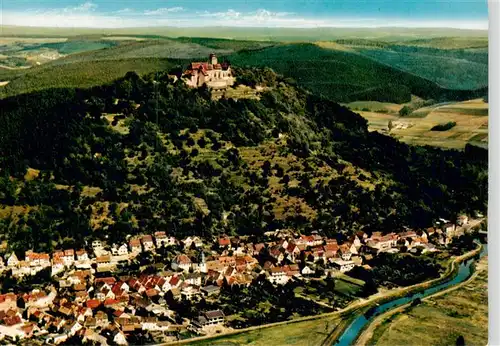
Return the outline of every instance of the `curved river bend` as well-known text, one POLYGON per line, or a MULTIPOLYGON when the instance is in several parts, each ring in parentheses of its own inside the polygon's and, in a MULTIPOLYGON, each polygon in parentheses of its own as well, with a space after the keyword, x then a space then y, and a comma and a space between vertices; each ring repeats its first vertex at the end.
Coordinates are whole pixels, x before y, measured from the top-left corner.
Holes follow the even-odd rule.
MULTIPOLYGON (((466 280, 472 275, 472 264, 476 261, 472 258, 462 263, 459 266, 458 272, 453 279, 432 287, 420 292, 407 296, 395 299, 380 305, 372 309, 371 314, 368 318, 363 315, 358 316, 349 326, 340 337, 334 345, 335 346, 349 346, 353 345, 364 327, 368 325, 376 316, 408 303, 417 298, 423 298, 448 288, 466 280)), ((482 244, 483 248, 479 256, 482 257, 486 255, 488 250, 487 244, 482 244)))

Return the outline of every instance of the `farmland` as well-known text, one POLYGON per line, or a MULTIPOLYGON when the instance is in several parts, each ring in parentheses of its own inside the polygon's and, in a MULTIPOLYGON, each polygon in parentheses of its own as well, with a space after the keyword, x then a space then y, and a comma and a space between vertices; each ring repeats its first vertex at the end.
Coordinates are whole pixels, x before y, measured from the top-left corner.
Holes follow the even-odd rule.
POLYGON ((408 308, 393 315, 376 327, 371 340, 366 344, 375 345, 397 345, 401 344, 424 345, 453 345, 460 335, 464 336, 466 345, 483 345, 487 344, 488 313, 487 292, 488 273, 487 268, 487 256, 479 262, 477 267, 478 275, 473 279, 460 288, 431 298, 414 308, 408 308))
POLYGON ((363 108, 364 111, 354 110, 368 120, 370 130, 387 132, 388 122, 409 124, 407 129, 394 129, 390 131, 393 136, 408 144, 431 145, 448 148, 462 149, 468 142, 475 142, 486 143, 488 136, 488 104, 481 98, 467 101, 455 103, 439 104, 415 110, 409 117, 400 117, 396 110, 403 105, 374 103, 352 103, 348 105, 353 109, 363 108), (456 121, 456 126, 446 131, 430 131, 434 126, 456 121))

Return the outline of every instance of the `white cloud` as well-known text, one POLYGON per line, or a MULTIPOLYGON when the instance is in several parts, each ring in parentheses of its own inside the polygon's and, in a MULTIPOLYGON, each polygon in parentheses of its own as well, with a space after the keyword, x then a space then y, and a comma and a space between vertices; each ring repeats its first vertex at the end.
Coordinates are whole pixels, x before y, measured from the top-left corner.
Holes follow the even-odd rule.
POLYGON ((269 27, 302 28, 334 27, 343 28, 373 28, 380 27, 437 28, 488 29, 488 21, 429 21, 405 20, 394 18, 351 18, 341 17, 337 18, 327 17, 322 18, 314 17, 306 18, 290 12, 274 12, 264 9, 248 12, 242 12, 232 9, 222 12, 198 12, 188 11, 182 7, 160 8, 141 12, 128 8, 108 13, 97 12, 97 5, 91 2, 85 2, 78 6, 59 9, 17 12, 4 12, 0 18, 0 24, 8 25, 54 27, 82 27, 109 28, 132 27, 163 26, 192 27, 217 26, 236 27, 269 27))
POLYGON ((184 11, 184 8, 182 7, 172 7, 170 8, 159 8, 155 10, 147 10, 143 12, 145 16, 146 15, 165 15, 167 14, 180 12, 184 11))
POLYGON ((68 7, 63 9, 63 12, 69 13, 78 12, 92 12, 96 10, 98 6, 95 4, 91 2, 87 2, 75 7, 68 7))
POLYGON ((130 8, 125 8, 120 10, 119 10, 114 13, 118 14, 127 14, 135 12, 130 8))

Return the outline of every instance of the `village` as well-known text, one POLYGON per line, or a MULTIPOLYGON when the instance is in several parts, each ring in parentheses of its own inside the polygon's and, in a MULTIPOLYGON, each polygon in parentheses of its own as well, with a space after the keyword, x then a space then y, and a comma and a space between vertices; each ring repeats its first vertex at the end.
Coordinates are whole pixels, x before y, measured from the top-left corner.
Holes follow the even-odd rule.
POLYGON ((455 224, 443 219, 433 227, 417 231, 408 229, 386 234, 375 232, 369 235, 360 230, 343 242, 324 237, 317 232, 307 235, 300 235, 290 229, 264 233, 266 242, 250 243, 243 237, 221 236, 210 242, 195 236, 180 240, 164 232, 132 237, 124 244, 108 244, 103 240, 94 240, 81 249, 65 249, 48 254, 27 251, 21 259, 14 253, 5 255, 5 262, 0 258, 0 271, 8 271, 18 280, 47 273, 51 281, 26 293, 11 292, 0 295, 0 340, 13 341, 22 339, 40 343, 57 344, 74 337, 104 345, 110 344, 127 345, 144 332, 156 335, 161 342, 175 341, 179 333, 185 331, 200 335, 210 335, 228 330, 224 327, 226 317, 222 309, 197 312, 197 317, 190 319, 180 318, 169 302, 180 301, 188 304, 202 299, 211 299, 215 305, 222 286, 250 286, 258 276, 263 276, 274 285, 284 285, 290 281, 305 282, 315 275, 319 267, 325 268, 318 276, 340 275, 360 265, 370 269, 363 261, 384 252, 398 252, 404 246, 406 251, 423 253, 438 251, 478 221, 469 221, 468 216, 460 216, 455 224), (130 266, 139 259, 143 260, 151 254, 166 252, 172 255, 170 263, 152 263, 156 271, 144 270, 135 276, 130 266))

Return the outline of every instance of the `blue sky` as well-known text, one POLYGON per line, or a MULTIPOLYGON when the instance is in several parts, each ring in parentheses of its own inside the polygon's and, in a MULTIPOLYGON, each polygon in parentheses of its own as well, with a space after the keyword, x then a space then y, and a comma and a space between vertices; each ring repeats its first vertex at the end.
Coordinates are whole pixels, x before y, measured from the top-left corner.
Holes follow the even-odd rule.
POLYGON ((17 25, 67 27, 100 27, 104 28, 121 27, 166 26, 191 27, 200 26, 281 27, 381 27, 388 26, 411 27, 446 27, 476 29, 487 29, 488 9, 486 0, 301 0, 216 0, 212 1, 180 0, 94 0, 90 1, 68 0, 1 0, 1 25, 17 25))

